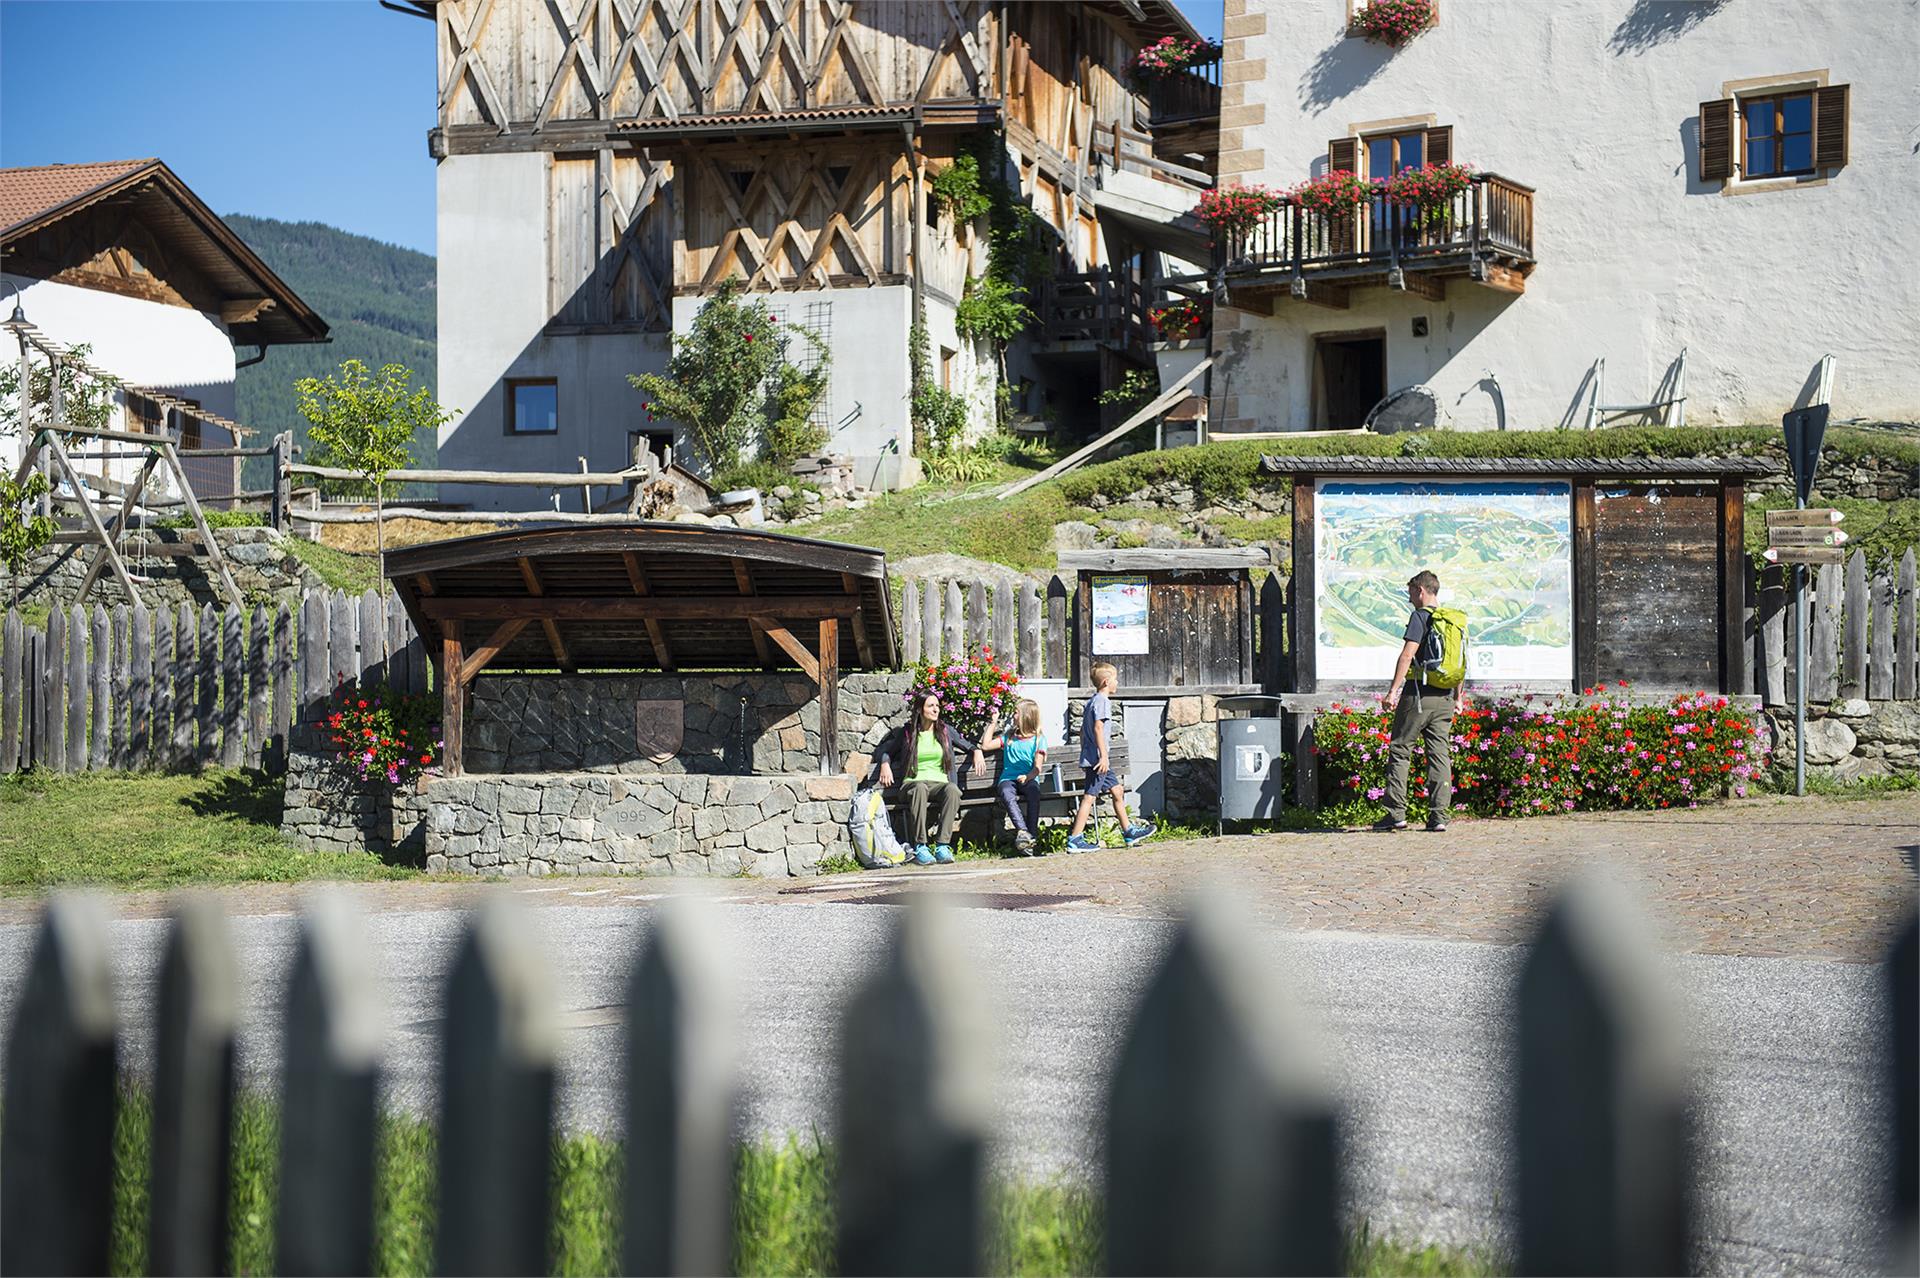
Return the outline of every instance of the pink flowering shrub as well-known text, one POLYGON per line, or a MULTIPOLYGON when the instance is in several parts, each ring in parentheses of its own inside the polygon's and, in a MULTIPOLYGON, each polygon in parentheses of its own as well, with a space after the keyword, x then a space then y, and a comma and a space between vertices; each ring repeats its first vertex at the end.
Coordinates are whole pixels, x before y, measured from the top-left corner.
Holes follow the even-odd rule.
POLYGON ((400 694, 384 683, 364 687, 343 680, 322 718, 313 724, 323 743, 332 749, 334 768, 353 780, 397 786, 408 783, 435 767, 442 745, 439 722, 440 699, 433 695, 400 694))
POLYGON ((1325 216, 1342 216, 1350 214, 1354 207, 1368 202, 1383 183, 1382 179, 1369 181, 1348 170, 1336 169, 1301 183, 1291 191, 1291 198, 1308 211, 1325 216))
POLYGON ((1167 78, 1193 67, 1211 64, 1221 58, 1222 46, 1206 38, 1192 39, 1170 35, 1143 48, 1136 55, 1132 64, 1132 75, 1138 81, 1145 82, 1167 78))
POLYGON ((1431 224, 1441 220, 1452 201, 1470 188, 1474 174, 1471 168, 1462 164, 1428 164, 1417 168, 1402 169, 1385 181, 1383 189, 1388 200, 1398 206, 1418 211, 1421 224, 1431 224))
POLYGON ((1206 319, 1206 312, 1201 303, 1193 299, 1182 299, 1149 311, 1148 320, 1164 338, 1175 341, 1183 340, 1201 328, 1206 319))
POLYGON ((1373 0, 1353 15, 1351 27, 1352 33, 1374 40, 1396 45, 1404 42, 1435 23, 1437 15, 1435 0, 1373 0))
MULTIPOLYGON (((1454 806, 1489 816, 1535 815, 1549 812, 1687 807, 1730 793, 1741 797, 1766 760, 1753 718, 1721 695, 1699 692, 1654 705, 1631 705, 1624 684, 1585 690, 1579 698, 1504 698, 1467 705, 1452 724, 1454 806)), ((1376 801, 1385 796, 1391 717, 1380 698, 1361 703, 1338 704, 1315 720, 1315 753, 1343 797, 1376 801)), ((1410 778, 1410 810, 1425 811, 1425 748, 1415 747, 1410 778)))
POLYGON ((904 699, 911 708, 925 694, 934 693, 940 700, 942 719, 977 741, 990 716, 997 710, 1002 724, 1010 723, 1019 700, 1017 672, 1010 666, 996 663, 991 646, 983 646, 976 655, 961 654, 941 662, 924 662, 915 667, 913 687, 904 699))

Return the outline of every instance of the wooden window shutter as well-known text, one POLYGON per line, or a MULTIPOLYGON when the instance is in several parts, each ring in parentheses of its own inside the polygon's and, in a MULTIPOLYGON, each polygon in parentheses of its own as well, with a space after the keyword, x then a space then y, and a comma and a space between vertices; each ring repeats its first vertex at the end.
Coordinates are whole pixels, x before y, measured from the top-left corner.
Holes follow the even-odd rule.
POLYGON ((1815 130, 1814 161, 1816 169, 1837 168, 1848 163, 1850 86, 1844 84, 1817 89, 1815 95, 1815 130))
POLYGON ((1730 180, 1733 175, 1734 100, 1729 98, 1701 103, 1699 109, 1699 167, 1701 181, 1730 180))
POLYGON ((1328 145, 1328 172, 1342 170, 1357 173, 1359 168, 1358 155, 1358 138, 1332 138, 1328 145))
POLYGON ((1440 126, 1425 130, 1424 163, 1434 165, 1447 165, 1452 163, 1452 126, 1440 126))

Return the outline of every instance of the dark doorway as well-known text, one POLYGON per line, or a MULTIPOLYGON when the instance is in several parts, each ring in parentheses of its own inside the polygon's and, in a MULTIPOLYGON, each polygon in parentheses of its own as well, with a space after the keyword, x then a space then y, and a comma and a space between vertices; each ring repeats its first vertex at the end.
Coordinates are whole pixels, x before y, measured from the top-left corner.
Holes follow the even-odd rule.
POLYGON ((1315 336, 1313 373, 1314 427, 1320 429, 1348 429, 1362 426, 1369 412, 1386 394, 1385 334, 1381 329, 1364 332, 1323 334, 1315 336))

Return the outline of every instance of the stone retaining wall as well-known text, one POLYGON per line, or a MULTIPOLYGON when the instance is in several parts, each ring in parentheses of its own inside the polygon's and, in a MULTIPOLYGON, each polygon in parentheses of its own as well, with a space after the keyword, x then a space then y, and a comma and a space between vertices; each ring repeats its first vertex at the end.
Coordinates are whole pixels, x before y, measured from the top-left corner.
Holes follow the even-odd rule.
MULTIPOLYGON (((301 591, 325 587, 324 581, 288 549, 286 535, 264 527, 214 528, 237 588, 250 600, 263 594, 290 599, 296 609, 301 591)), ((221 607, 227 602, 215 579, 207 575, 208 562, 203 555, 140 555, 141 540, 154 544, 178 546, 196 537, 192 530, 167 528, 131 535, 121 551, 130 572, 145 580, 138 585, 148 607, 211 603, 221 607)), ((31 555, 23 581, 21 599, 27 603, 73 602, 98 543, 51 544, 31 555)), ((88 597, 88 604, 131 604, 110 566, 103 565, 101 578, 88 597)))
MULTIPOLYGON (((1807 705, 1807 760, 1809 773, 1845 782, 1920 771, 1920 701, 1872 701, 1853 699, 1807 705)), ((1791 705, 1770 708, 1765 712, 1775 739, 1775 768, 1791 773, 1794 760, 1794 714, 1791 705)))

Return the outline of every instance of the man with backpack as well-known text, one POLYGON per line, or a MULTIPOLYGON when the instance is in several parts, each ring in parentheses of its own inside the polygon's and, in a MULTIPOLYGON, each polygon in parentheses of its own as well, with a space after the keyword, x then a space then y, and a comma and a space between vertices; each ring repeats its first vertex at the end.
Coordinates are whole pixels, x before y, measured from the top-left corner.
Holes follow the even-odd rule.
POLYGON ((1416 741, 1424 741, 1427 755, 1429 813, 1426 830, 1446 831, 1451 795, 1451 732, 1459 691, 1465 678, 1466 616, 1458 609, 1436 606, 1440 582, 1432 571, 1422 571, 1408 581, 1407 592, 1412 609, 1386 701, 1394 713, 1389 748, 1389 770, 1386 792, 1387 814, 1373 828, 1387 833, 1406 829, 1409 772, 1416 741))

